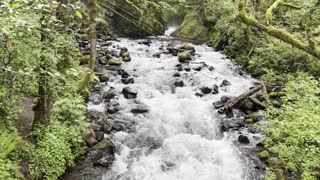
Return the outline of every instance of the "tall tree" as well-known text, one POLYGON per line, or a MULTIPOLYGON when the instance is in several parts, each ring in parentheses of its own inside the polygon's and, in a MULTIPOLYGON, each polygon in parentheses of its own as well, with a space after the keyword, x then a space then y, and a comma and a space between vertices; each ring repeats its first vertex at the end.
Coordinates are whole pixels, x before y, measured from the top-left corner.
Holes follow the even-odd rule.
POLYGON ((89 13, 90 19, 88 36, 90 40, 90 58, 88 64, 88 68, 87 72, 78 85, 78 89, 81 93, 82 92, 86 90, 92 75, 94 70, 94 66, 96 61, 97 51, 96 52, 97 36, 96 29, 97 9, 97 0, 89 0, 88 3, 89 13))

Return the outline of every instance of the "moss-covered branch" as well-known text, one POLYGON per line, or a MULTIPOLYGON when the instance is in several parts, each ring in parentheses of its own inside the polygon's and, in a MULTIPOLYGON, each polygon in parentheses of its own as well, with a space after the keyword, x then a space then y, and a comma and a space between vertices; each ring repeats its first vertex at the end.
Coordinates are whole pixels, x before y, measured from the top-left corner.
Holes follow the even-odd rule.
POLYGON ((275 9, 279 7, 277 6, 285 6, 295 9, 301 9, 301 7, 297 6, 287 3, 283 0, 277 0, 267 9, 266 14, 266 18, 268 23, 271 23, 273 15, 274 14, 272 14, 275 9))
POLYGON ((275 28, 276 27, 271 26, 267 26, 261 23, 260 23, 255 19, 246 15, 244 9, 245 5, 243 0, 240 0, 239 3, 239 15, 238 13, 237 19, 241 22, 250 26, 256 27, 257 29, 285 42, 292 45, 292 46, 302 50, 315 57, 319 59, 320 59, 320 48, 318 47, 309 46, 309 44, 306 44, 297 39, 290 34, 284 30, 275 28))

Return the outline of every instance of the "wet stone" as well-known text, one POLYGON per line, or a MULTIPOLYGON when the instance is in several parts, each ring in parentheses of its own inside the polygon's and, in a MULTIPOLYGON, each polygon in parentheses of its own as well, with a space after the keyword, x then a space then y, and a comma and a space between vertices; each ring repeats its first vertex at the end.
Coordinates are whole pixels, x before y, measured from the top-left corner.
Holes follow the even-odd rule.
POLYGON ((223 108, 222 107, 226 104, 220 101, 217 101, 213 103, 213 106, 217 109, 223 108))
POLYGON ((107 110, 108 113, 111 114, 116 114, 114 113, 118 112, 118 108, 114 106, 110 106, 107 110))
POLYGON ((183 71, 183 68, 182 67, 178 67, 177 70, 178 71, 183 71))
POLYGON ((219 93, 219 89, 218 85, 214 84, 213 87, 212 93, 214 94, 218 94, 219 93))
POLYGON ((130 74, 125 71, 121 71, 123 72, 119 72, 121 73, 121 77, 123 78, 127 78, 130 77, 130 74))
POLYGON ((175 77, 181 77, 181 74, 180 73, 176 73, 172 76, 175 77))
POLYGON ((104 93, 104 99, 108 99, 107 100, 114 98, 117 94, 116 90, 114 88, 110 88, 109 90, 104 93))
POLYGON ((188 72, 192 70, 191 69, 190 67, 187 67, 183 69, 188 72))
POLYGON ((202 87, 200 87, 200 91, 204 94, 208 94, 212 92, 212 89, 208 87, 204 86, 202 87))
POLYGON ((215 68, 212 66, 211 65, 208 69, 209 71, 213 71, 215 68))
POLYGON ((201 66, 193 68, 193 70, 197 71, 201 71, 202 67, 201 66))
POLYGON ((184 86, 184 82, 182 81, 178 81, 174 83, 174 86, 177 87, 183 87, 184 86))
POLYGON ((196 91, 195 96, 199 97, 203 97, 204 95, 204 94, 197 92, 196 91))
POLYGON ((132 113, 137 114, 147 113, 149 110, 148 106, 147 106, 143 104, 139 104, 137 105, 133 108, 131 110, 132 113))
POLYGON ((220 87, 226 86, 230 86, 232 84, 227 80, 223 80, 221 84, 220 83, 220 87))
POLYGON ((134 78, 125 78, 127 79, 123 78, 122 81, 123 84, 133 84, 134 82, 134 78))
POLYGON ((138 91, 133 89, 129 87, 125 87, 122 92, 123 93, 125 98, 130 99, 135 99, 137 97, 138 91))
POLYGON ((221 97, 221 102, 226 103, 233 98, 230 96, 225 96, 225 95, 221 97))
POLYGON ((244 135, 241 135, 238 137, 238 141, 241 143, 245 144, 249 144, 250 142, 248 137, 244 135))

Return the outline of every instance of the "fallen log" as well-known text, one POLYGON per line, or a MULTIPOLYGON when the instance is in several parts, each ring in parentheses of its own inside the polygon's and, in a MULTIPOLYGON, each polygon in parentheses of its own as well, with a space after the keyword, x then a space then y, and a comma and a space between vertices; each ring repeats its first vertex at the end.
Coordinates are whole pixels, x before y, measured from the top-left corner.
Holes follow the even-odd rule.
POLYGON ((266 109, 267 107, 268 106, 264 104, 264 103, 260 101, 256 98, 252 97, 249 96, 249 100, 253 103, 261 107, 261 108, 266 109))
POLYGON ((230 100, 225 104, 224 109, 225 112, 229 112, 233 108, 241 102, 243 101, 255 93, 261 90, 263 86, 261 84, 257 86, 244 93, 239 96, 234 98, 235 99, 230 100))

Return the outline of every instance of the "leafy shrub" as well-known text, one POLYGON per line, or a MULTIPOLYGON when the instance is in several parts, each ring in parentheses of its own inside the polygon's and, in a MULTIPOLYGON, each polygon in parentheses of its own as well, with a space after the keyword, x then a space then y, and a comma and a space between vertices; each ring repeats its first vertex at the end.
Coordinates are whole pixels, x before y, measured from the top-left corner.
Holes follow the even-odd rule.
POLYGON ((284 102, 281 109, 272 109, 268 110, 268 115, 270 126, 264 129, 268 136, 264 142, 269 151, 273 153, 286 163, 285 168, 287 173, 293 172, 301 174, 302 179, 316 179, 315 174, 319 173, 320 163, 320 137, 319 130, 320 108, 320 89, 318 81, 311 77, 305 74, 299 73, 297 77, 290 77, 285 89, 287 94, 283 100, 284 102))
POLYGON ((74 160, 82 154, 84 153, 85 146, 81 137, 81 132, 86 128, 85 117, 83 111, 84 107, 82 98, 76 97, 78 98, 64 98, 58 101, 54 106, 50 124, 46 127, 39 127, 35 130, 35 134, 38 138, 38 147, 33 155, 32 161, 31 172, 32 176, 36 179, 44 178, 49 179, 57 179, 60 175, 64 173, 65 169, 70 166, 74 165, 74 160))

